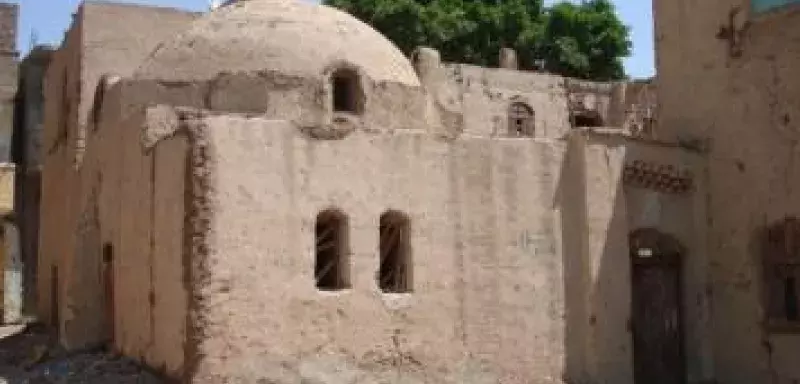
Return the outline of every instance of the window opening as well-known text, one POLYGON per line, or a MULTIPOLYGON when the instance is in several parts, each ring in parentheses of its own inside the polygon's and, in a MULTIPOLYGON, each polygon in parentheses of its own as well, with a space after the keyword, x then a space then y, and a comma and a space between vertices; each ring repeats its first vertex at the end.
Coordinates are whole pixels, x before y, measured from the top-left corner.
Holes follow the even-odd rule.
POLYGON ((770 326, 780 328, 787 325, 794 327, 800 324, 800 295, 798 295, 798 277, 800 277, 800 248, 796 245, 800 244, 800 221, 794 218, 787 218, 782 222, 769 228, 767 232, 767 236, 763 258, 764 268, 765 301, 764 306, 767 311, 767 321, 770 326))
POLYGON ((61 87, 61 101, 60 122, 60 126, 59 139, 66 139, 68 136, 68 122, 70 110, 68 87, 69 82, 67 69, 65 68, 63 72, 62 82, 61 87))
POLYGON ((99 81, 95 90, 94 98, 93 103, 91 114, 93 126, 93 130, 98 130, 101 116, 103 101, 105 94, 105 89, 107 85, 107 81, 104 75, 99 81))
POLYGON ((406 293, 412 291, 412 267, 410 237, 410 220, 405 214, 394 211, 389 211, 380 216, 379 231, 379 240, 380 262, 378 277, 379 288, 385 293, 406 293))
POLYGON ((798 298, 796 286, 796 281, 795 277, 789 277, 785 280, 784 295, 784 305, 786 309, 786 319, 789 321, 798 321, 798 298))
POLYGON ((50 325, 54 327, 57 336, 60 332, 59 294, 59 282, 58 267, 54 265, 51 265, 50 280, 50 325))
POLYGON ((601 117, 597 114, 585 114, 581 113, 573 116, 573 126, 577 128, 586 127, 603 127, 604 123, 601 117))
POLYGON ((103 246, 102 258, 103 256, 103 262, 106 263, 111 263, 113 259, 113 247, 111 244, 107 243, 103 246))
POLYGON ((348 248, 348 218, 342 213, 335 210, 322 211, 317 217, 315 228, 316 249, 315 266, 315 277, 317 289, 321 290, 332 291, 350 288, 349 275, 348 248))
POLYGON ((331 80, 333 103, 333 111, 360 114, 362 111, 364 97, 360 85, 357 72, 351 69, 338 69, 331 76, 331 80))
POLYGON ((535 115, 532 109, 524 103, 516 102, 510 105, 508 113, 509 125, 509 135, 513 137, 534 137, 535 123, 534 119, 535 115))
POLYGON ((103 263, 102 276, 104 287, 105 323, 105 338, 108 343, 113 344, 115 332, 115 309, 114 292, 115 286, 114 281, 114 254, 112 243, 104 243, 102 251, 102 259, 103 263))

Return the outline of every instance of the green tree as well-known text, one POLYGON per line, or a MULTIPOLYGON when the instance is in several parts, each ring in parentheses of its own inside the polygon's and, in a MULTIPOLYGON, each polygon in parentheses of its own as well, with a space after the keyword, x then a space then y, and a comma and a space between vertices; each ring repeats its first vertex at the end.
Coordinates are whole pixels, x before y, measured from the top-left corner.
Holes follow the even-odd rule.
POLYGON ((629 39, 629 29, 620 21, 610 0, 590 0, 576 5, 564 2, 554 5, 548 10, 545 31, 539 53, 540 57, 545 61, 545 68, 550 71, 568 76, 601 80, 621 79, 625 77, 622 59, 631 53, 631 43, 629 39))
POLYGON ((616 16, 613 4, 608 0, 588 0, 576 5, 564 3, 545 8, 542 0, 325 0, 326 4, 342 9, 376 28, 408 55, 418 46, 431 46, 439 50, 443 60, 489 66, 497 65, 499 48, 510 47, 517 51, 524 68, 530 68, 541 62, 548 71, 575 77, 602 80, 624 78, 621 59, 630 53, 629 31, 616 16))

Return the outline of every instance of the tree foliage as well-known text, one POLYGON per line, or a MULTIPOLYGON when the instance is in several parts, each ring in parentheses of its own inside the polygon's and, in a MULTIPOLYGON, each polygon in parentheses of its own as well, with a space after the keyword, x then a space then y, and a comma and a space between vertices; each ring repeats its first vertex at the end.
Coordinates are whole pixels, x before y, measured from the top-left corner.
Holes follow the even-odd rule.
POLYGON ((622 59, 630 54, 629 29, 620 21, 610 0, 585 0, 578 4, 563 2, 546 8, 541 0, 325 0, 326 4, 342 9, 371 25, 385 35, 408 55, 418 46, 429 46, 438 49, 443 60, 489 66, 497 65, 500 47, 511 47, 517 51, 523 68, 531 68, 541 65, 545 70, 567 76, 599 80, 619 79, 624 77, 622 59))

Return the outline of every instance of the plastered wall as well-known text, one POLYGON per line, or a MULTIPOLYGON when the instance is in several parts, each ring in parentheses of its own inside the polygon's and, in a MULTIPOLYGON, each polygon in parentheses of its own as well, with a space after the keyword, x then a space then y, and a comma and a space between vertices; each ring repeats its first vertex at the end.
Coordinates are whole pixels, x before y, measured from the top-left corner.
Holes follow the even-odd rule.
POLYGON ((388 136, 356 133, 340 141, 308 140, 294 127, 284 122, 221 116, 203 120, 212 158, 202 172, 213 172, 213 208, 208 255, 196 254, 202 261, 204 279, 193 288, 203 312, 197 317, 204 339, 196 347, 202 359, 196 369, 195 382, 222 382, 224 376, 231 380, 285 380, 301 378, 329 381, 358 376, 365 382, 391 380, 399 374, 408 382, 560 382, 563 368, 563 296, 559 230, 553 205, 565 146, 553 141, 465 139, 451 144, 417 131, 388 136), (314 249, 313 229, 317 213, 328 207, 337 207, 349 216, 350 228, 352 290, 325 294, 316 290, 313 277, 314 249), (411 216, 414 285, 412 294, 381 294, 374 279, 378 264, 378 217, 387 209, 397 209, 411 216))
POLYGON ((703 161, 678 149, 662 150, 653 145, 575 137, 567 141, 512 139, 461 138, 449 143, 414 131, 390 136, 355 133, 339 141, 308 140, 297 128, 285 122, 230 116, 214 116, 194 121, 209 157, 192 173, 207 176, 208 241, 193 256, 194 335, 202 336, 187 347, 200 358, 192 370, 196 382, 315 379, 326 381, 358 378, 366 383, 401 377, 408 382, 470 382, 559 383, 565 380, 611 383, 632 383, 628 232, 646 223, 683 237, 693 259, 687 266, 687 303, 696 303, 685 315, 691 345, 701 355, 690 368, 693 379, 708 378, 708 328, 703 231, 694 229, 703 213, 703 193, 675 200, 661 196, 670 211, 654 215, 642 207, 646 192, 623 189, 621 177, 623 165, 633 159, 661 160, 697 169, 703 161), (352 289, 333 293, 317 291, 314 285, 314 220, 318 212, 334 206, 349 215, 352 289), (376 284, 379 215, 387 209, 401 210, 411 216, 415 291, 409 294, 382 294, 376 284))
POLYGON ((761 294, 760 251, 754 235, 758 229, 798 212, 798 170, 795 164, 800 93, 794 79, 799 57, 797 41, 800 36, 800 14, 796 5, 761 14, 750 14, 748 0, 717 0, 700 2, 655 0, 656 33, 661 130, 686 143, 707 148, 709 152, 708 218, 709 252, 713 305, 714 370, 719 381, 725 383, 790 383, 800 380, 800 370, 795 362, 800 350, 800 338, 797 334, 773 332, 766 328, 761 294))
POLYGON ((560 223, 563 235, 563 261, 566 316, 564 320, 567 331, 565 335, 566 360, 565 381, 583 383, 633 383, 634 352, 632 343, 631 278, 631 264, 628 235, 639 228, 651 228, 677 237, 688 252, 681 272, 684 280, 682 305, 686 308, 681 319, 685 330, 684 343, 689 354, 686 362, 689 383, 702 382, 710 377, 709 298, 705 294, 708 266, 703 226, 705 211, 703 175, 704 161, 703 156, 660 143, 627 139, 621 136, 584 132, 574 132, 569 137, 559 197, 561 201, 560 223), (680 195, 669 195, 656 190, 627 184, 623 170, 636 162, 665 165, 691 171, 695 175, 693 191, 680 195))

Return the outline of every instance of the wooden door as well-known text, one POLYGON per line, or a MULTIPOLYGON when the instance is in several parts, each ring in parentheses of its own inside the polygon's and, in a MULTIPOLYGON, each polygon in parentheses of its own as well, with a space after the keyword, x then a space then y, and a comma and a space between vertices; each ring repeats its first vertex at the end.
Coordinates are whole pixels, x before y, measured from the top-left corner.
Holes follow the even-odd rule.
POLYGON ((653 241, 632 241, 632 320, 634 359, 634 375, 636 384, 685 384, 685 362, 683 352, 683 338, 681 300, 680 256, 678 247, 669 245, 669 240, 659 236, 651 236, 653 241))

